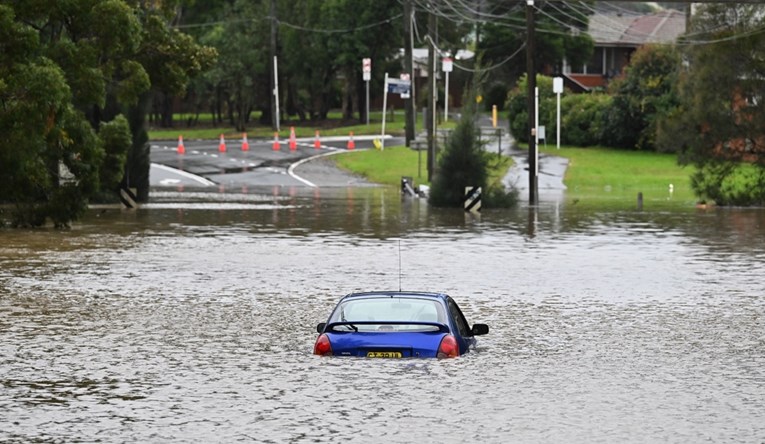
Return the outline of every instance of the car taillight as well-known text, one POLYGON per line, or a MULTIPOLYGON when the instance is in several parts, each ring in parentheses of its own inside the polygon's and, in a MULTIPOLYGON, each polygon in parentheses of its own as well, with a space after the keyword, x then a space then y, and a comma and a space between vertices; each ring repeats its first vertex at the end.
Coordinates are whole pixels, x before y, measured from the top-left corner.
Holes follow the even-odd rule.
POLYGON ((315 343, 314 350, 314 354, 324 356, 328 355, 332 355, 332 348, 329 339, 326 334, 321 334, 317 339, 315 343))
POLYGON ((438 348, 437 356, 439 359, 446 358, 453 358, 459 356, 459 348, 456 339, 451 335, 446 335, 442 339, 438 348))

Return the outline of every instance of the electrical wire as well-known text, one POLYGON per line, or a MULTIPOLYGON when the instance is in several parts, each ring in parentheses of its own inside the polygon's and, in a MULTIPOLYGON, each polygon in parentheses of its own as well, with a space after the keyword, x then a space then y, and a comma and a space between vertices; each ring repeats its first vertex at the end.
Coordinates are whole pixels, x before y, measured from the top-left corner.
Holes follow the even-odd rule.
MULTIPOLYGON (((524 7, 521 1, 508 6, 507 3, 498 2, 487 10, 480 10, 481 3, 465 0, 454 0, 435 3, 428 0, 412 0, 413 9, 412 28, 417 40, 423 41, 414 16, 414 11, 432 14, 451 23, 489 24, 525 32, 525 20, 515 15, 524 7)), ((553 2, 544 3, 557 13, 571 21, 567 22, 549 12, 542 7, 533 5, 535 12, 563 28, 563 31, 556 26, 538 26, 534 31, 541 34, 560 35, 570 35, 572 28, 579 26, 584 27, 589 26, 589 21, 575 15, 563 8, 585 15, 599 14, 603 19, 600 24, 606 26, 605 30, 620 33, 624 32, 624 24, 610 19, 608 14, 603 14, 590 5, 581 1, 562 1, 560 6, 553 2)), ((685 34, 675 43, 679 46, 705 45, 732 41, 765 33, 765 22, 761 26, 725 37, 717 38, 703 38, 730 28, 729 24, 722 24, 715 28, 700 30, 685 34)), ((313 28, 295 24, 276 18, 276 23, 287 28, 313 33, 336 34, 363 31, 389 24, 401 18, 404 14, 398 14, 373 23, 351 28, 337 28, 333 29, 313 28)), ((207 27, 238 23, 269 22, 273 19, 270 15, 256 18, 222 20, 202 23, 180 24, 173 27, 181 29, 207 27)), ((633 11, 617 7, 609 2, 606 2, 610 7, 624 11, 626 16, 638 18, 645 15, 633 11)), ((650 33, 632 31, 631 36, 646 38, 652 37, 650 33)))

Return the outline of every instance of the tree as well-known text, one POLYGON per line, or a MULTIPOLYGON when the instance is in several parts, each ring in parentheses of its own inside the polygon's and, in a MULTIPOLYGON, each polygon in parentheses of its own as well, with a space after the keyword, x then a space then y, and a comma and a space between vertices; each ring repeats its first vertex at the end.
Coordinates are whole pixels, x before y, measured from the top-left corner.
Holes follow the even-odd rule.
POLYGON ((656 150, 657 123, 671 113, 679 105, 676 91, 677 75, 681 62, 678 52, 672 45, 645 45, 637 50, 633 55, 623 77, 615 80, 609 85, 609 92, 614 96, 608 119, 608 145, 630 149, 647 150, 656 150))
POLYGON ((517 190, 506 190, 503 184, 488 184, 489 153, 483 150, 475 120, 476 114, 476 105, 475 96, 477 81, 465 100, 461 118, 451 135, 444 151, 439 158, 437 171, 432 183, 429 199, 430 204, 441 207, 463 207, 465 187, 481 187, 483 191, 483 202, 486 207, 507 207, 514 206, 517 202, 517 190))
MULTIPOLYGON (((361 77, 361 58, 371 57, 375 66, 382 67, 396 55, 400 36, 399 25, 393 20, 399 12, 400 6, 397 1, 308 0, 282 1, 278 4, 277 15, 279 22, 279 64, 280 88, 284 102, 283 110, 290 116, 297 116, 301 120, 326 118, 331 107, 342 107, 344 119, 352 119, 354 112, 358 111, 359 119, 363 121, 364 99, 361 77)), ((382 70, 376 69, 377 77, 382 78, 382 70)))
POLYGON ((144 195, 148 194, 148 148, 143 122, 147 94, 152 76, 164 70, 185 71, 174 67, 170 55, 196 47, 178 34, 169 33, 173 38, 158 41, 155 48, 145 33, 156 14, 166 14, 168 10, 156 7, 155 2, 112 0, 76 0, 68 1, 41 0, 33 2, 0 2, 0 50, 4 55, 0 60, 0 130, 8 140, 0 148, 0 202, 14 205, 9 218, 14 226, 38 226, 50 219, 56 227, 64 227, 82 215, 89 201, 101 191, 113 191, 122 170, 125 177, 139 178, 144 195), (162 49, 166 60, 147 69, 153 49, 162 49), (113 121, 121 113, 127 114, 127 123, 123 118, 113 121))
POLYGON ((695 42, 707 40, 707 44, 688 45, 683 55, 688 67, 680 74, 679 89, 680 107, 660 125, 659 144, 665 150, 676 149, 680 154, 680 163, 696 165, 697 171, 692 178, 692 187, 701 200, 711 199, 720 204, 752 205, 765 203, 765 107, 765 35, 759 31, 765 24, 765 6, 752 4, 710 4, 700 8, 691 23, 695 42))
MULTIPOLYGON (((561 2, 537 2, 534 7, 539 9, 535 16, 535 48, 534 57, 537 70, 548 75, 562 71, 562 64, 565 58, 569 64, 575 65, 587 62, 591 56, 593 49, 592 39, 586 32, 588 25, 588 18, 591 10, 577 5, 561 2)), ((523 59, 523 52, 518 52, 515 58, 509 59, 513 54, 522 48, 526 41, 525 24, 525 4, 521 2, 509 2, 501 0, 491 0, 486 2, 485 8, 479 16, 486 20, 486 24, 481 26, 477 43, 477 50, 482 59, 482 64, 495 67, 490 72, 489 82, 500 81, 508 85, 514 84, 527 70, 523 59)))

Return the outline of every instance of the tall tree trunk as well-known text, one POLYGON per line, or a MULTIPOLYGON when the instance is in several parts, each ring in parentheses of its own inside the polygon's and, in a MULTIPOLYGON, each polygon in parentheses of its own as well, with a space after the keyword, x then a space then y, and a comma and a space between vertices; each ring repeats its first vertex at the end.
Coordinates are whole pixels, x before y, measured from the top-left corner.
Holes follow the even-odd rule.
POLYGON ((151 107, 152 99, 152 95, 149 91, 140 96, 137 104, 128 108, 127 117, 132 137, 132 145, 128 153, 122 185, 123 186, 137 189, 137 200, 140 202, 147 202, 149 198, 149 191, 150 183, 149 179, 150 165, 150 148, 148 142, 148 136, 144 122, 151 107))

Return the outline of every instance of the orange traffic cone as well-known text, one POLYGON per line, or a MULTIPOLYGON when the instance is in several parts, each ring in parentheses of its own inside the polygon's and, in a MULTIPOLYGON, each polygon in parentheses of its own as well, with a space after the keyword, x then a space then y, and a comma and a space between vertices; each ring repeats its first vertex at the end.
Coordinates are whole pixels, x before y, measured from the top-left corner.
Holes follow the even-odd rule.
POLYGON ((242 148, 241 146, 242 151, 248 151, 249 149, 249 145, 246 133, 243 133, 242 148))
POLYGON ((294 127, 290 127, 290 132, 289 147, 291 151, 297 150, 296 149, 297 145, 296 143, 296 139, 294 127))
POLYGON ((219 152, 226 152, 226 148, 224 136, 222 133, 220 137, 219 148, 219 152))
POLYGON ((272 147, 273 150, 276 151, 280 150, 280 144, 279 139, 278 132, 275 132, 274 135, 274 139, 272 147))
POLYGON ((315 131, 315 135, 314 148, 316 149, 320 149, 321 147, 320 137, 319 132, 318 130, 315 131))
POLYGON ((183 141, 182 135, 179 135, 177 150, 177 153, 180 154, 185 154, 185 149, 183 141))
POLYGON ((350 132, 350 137, 347 143, 347 148, 348 150, 352 150, 355 149, 355 143, 353 137, 353 132, 350 132))

